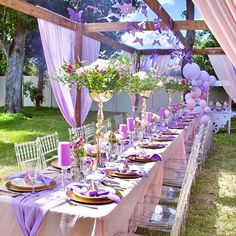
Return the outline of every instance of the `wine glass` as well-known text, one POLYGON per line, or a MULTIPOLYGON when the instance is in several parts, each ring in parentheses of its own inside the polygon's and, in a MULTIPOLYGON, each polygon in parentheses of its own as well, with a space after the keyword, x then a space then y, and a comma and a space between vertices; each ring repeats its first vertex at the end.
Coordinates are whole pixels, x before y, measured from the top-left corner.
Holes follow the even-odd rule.
POLYGON ((36 195, 35 187, 36 181, 39 180, 40 174, 40 170, 39 166, 37 162, 31 161, 33 162, 28 162, 27 164, 27 168, 26 172, 27 176, 30 181, 32 185, 32 187, 31 196, 35 197, 39 195, 37 193, 36 195))

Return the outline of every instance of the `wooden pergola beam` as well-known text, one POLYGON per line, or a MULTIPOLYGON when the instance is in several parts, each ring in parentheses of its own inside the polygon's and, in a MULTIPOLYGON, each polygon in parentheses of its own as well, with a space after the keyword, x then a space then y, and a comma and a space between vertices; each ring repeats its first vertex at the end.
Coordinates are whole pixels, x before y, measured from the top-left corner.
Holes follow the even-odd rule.
MULTIPOLYGON (((127 27, 127 23, 125 22, 104 22, 102 23, 88 23, 84 24, 84 32, 104 32, 123 31, 127 27)), ((192 20, 188 21, 173 21, 173 30, 208 30, 208 26, 206 25, 205 21, 201 20, 192 20)), ((147 22, 144 29, 141 30, 146 31, 151 31, 155 30, 154 23, 151 21, 147 22)), ((168 26, 166 22, 161 22, 161 27, 164 28, 168 26)), ((141 22, 128 22, 131 23, 139 24, 141 22)))
MULTIPOLYGON (((33 5, 21 0, 0 0, 0 5, 16 10, 31 16, 49 21, 50 22, 72 30, 76 28, 79 23, 72 21, 69 19, 42 7, 36 6, 33 5)), ((116 41, 105 36, 99 33, 83 33, 85 35, 92 38, 100 41, 104 43, 115 47, 119 49, 133 53, 135 52, 135 49, 131 47, 116 41)), ((82 26, 81 27, 83 28, 83 24, 81 24, 82 26)), ((84 28, 83 31, 84 32, 84 28)))
MULTIPOLYGON (((192 54, 206 55, 210 55, 225 54, 225 53, 222 48, 207 48, 205 49, 193 49, 191 50, 192 54)), ((140 50, 140 54, 143 55, 149 55, 153 54, 164 55, 168 55, 175 51, 179 50, 177 49, 158 49, 156 50, 140 50)), ((179 51, 181 50, 180 48, 179 51)))
POLYGON ((174 21, 173 20, 165 10, 160 3, 156 0, 144 0, 144 1, 147 5, 155 14, 161 18, 162 22, 166 23, 170 28, 173 32, 178 39, 179 37, 180 42, 185 46, 186 45, 184 36, 183 36, 181 32, 177 30, 173 30, 174 25, 174 21))

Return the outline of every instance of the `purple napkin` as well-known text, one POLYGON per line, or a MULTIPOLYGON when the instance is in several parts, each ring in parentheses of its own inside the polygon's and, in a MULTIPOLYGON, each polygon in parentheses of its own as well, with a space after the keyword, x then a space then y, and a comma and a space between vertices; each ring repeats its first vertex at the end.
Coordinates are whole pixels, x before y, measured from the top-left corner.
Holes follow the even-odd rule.
POLYGON ((74 192, 75 193, 90 197, 97 197, 102 196, 106 197, 110 199, 116 203, 118 204, 120 202, 120 198, 114 193, 110 191, 103 191, 87 190, 89 189, 85 186, 77 183, 72 183, 67 186, 68 189, 72 189, 74 192))
POLYGON ((140 155, 138 156, 144 158, 148 159, 152 159, 158 161, 162 161, 162 159, 160 155, 158 154, 153 154, 151 155, 140 155))
POLYGON ((58 182, 58 186, 53 189, 43 191, 39 193, 40 197, 31 197, 28 195, 20 196, 12 200, 12 205, 15 216, 22 232, 22 235, 27 236, 37 236, 39 233, 45 217, 49 209, 56 207, 65 203, 65 197, 55 199, 55 196, 51 196, 51 193, 60 188, 59 183, 58 182))
MULTIPOLYGON (((24 172, 18 172, 20 173, 15 173, 7 177, 8 180, 12 180, 16 178, 24 178, 27 174, 24 172)), ((41 174, 38 178, 38 180, 42 181, 45 185, 49 185, 51 183, 52 179, 42 175, 41 174)))

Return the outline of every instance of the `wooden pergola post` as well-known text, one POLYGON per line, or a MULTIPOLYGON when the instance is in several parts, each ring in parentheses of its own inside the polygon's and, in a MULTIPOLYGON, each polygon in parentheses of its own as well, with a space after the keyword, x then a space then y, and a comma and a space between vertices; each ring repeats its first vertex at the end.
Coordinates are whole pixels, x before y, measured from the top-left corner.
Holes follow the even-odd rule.
MULTIPOLYGON (((75 48, 75 62, 83 61, 82 60, 82 56, 83 32, 83 25, 81 24, 77 24, 76 27, 76 38, 75 43, 76 41, 75 48)), ((81 99, 81 89, 77 88, 76 101, 75 111, 76 127, 80 127, 82 123, 81 118, 81 99)))

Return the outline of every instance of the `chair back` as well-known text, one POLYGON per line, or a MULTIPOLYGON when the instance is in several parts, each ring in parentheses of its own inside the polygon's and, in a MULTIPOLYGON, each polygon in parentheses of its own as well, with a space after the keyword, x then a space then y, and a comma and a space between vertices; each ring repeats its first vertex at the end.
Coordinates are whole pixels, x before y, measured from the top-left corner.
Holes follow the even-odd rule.
POLYGON ((123 115, 121 114, 117 115, 114 115, 115 129, 119 129, 119 124, 122 124, 123 122, 123 115))
POLYGON ((42 167, 41 162, 41 158, 39 144, 37 140, 36 141, 14 144, 15 150, 18 166, 21 172, 24 168, 24 164, 34 161, 37 161, 40 165, 40 167, 42 167))
POLYGON ((112 130, 112 126, 111 119, 107 118, 109 119, 107 119, 103 121, 104 129, 104 133, 105 133, 112 130))
POLYGON ((95 124, 93 121, 92 123, 85 125, 84 126, 85 141, 88 143, 90 143, 95 144, 96 134, 95 124))
POLYGON ((81 136, 85 139, 84 126, 80 126, 82 127, 70 128, 68 129, 69 133, 69 139, 72 144, 77 138, 81 136))
POLYGON ((56 132, 53 134, 47 135, 42 137, 38 137, 37 139, 39 143, 39 145, 41 157, 43 167, 46 168, 47 165, 46 164, 52 160, 55 159, 57 159, 58 155, 57 157, 58 144, 59 142, 59 137, 57 132, 56 132), (48 154, 52 154, 55 153, 57 154, 52 156, 48 158, 46 158, 47 153, 48 154))

